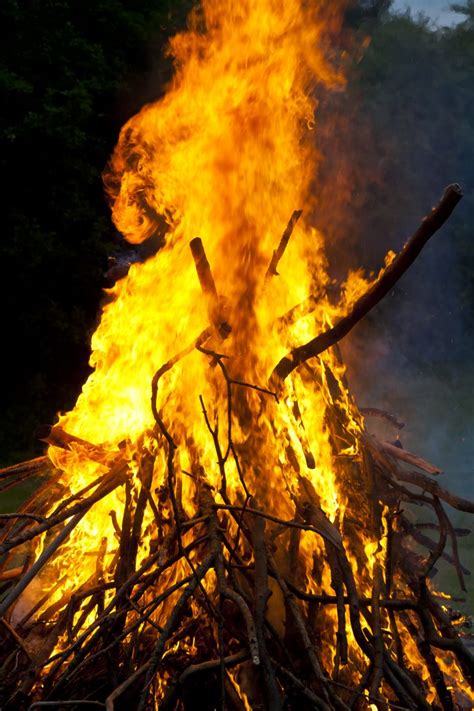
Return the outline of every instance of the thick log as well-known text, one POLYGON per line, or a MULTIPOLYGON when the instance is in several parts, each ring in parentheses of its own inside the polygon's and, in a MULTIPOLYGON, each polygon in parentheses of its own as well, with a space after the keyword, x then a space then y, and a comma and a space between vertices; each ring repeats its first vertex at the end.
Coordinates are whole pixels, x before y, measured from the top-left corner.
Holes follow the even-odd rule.
POLYGON ((439 204, 432 210, 431 214, 423 219, 422 223, 391 264, 387 267, 379 278, 355 303, 348 314, 339 320, 336 325, 305 344, 295 348, 282 358, 275 368, 272 374, 272 381, 281 382, 296 368, 309 359, 318 355, 337 343, 349 333, 359 321, 367 315, 371 309, 375 307, 395 285, 415 260, 428 241, 442 226, 450 216, 463 195, 461 187, 456 183, 447 187, 439 204))

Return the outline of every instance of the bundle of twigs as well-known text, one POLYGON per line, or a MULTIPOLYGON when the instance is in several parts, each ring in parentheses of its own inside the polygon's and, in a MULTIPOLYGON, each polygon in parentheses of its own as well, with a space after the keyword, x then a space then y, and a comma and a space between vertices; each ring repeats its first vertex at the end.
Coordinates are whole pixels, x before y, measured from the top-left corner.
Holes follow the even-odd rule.
MULTIPOLYGON (((79 492, 66 491, 47 456, 0 471, 0 490, 37 476, 46 479, 19 513, 2 514, 0 584, 0 708, 5 709, 61 708, 152 709, 160 697, 159 709, 325 709, 440 709, 444 711, 472 708, 467 691, 474 686, 474 660, 463 639, 465 621, 429 585, 437 562, 443 558, 454 566, 463 590, 466 571, 459 560, 457 538, 467 532, 453 528, 444 505, 473 513, 474 503, 452 495, 437 483, 438 468, 399 447, 364 433, 358 444, 362 456, 343 469, 350 502, 339 527, 329 521, 308 478, 295 466, 298 488, 292 496, 294 516, 285 521, 267 510, 258 492, 250 490, 239 450, 232 439, 232 412, 238 392, 252 390, 263 406, 276 406, 284 380, 297 366, 310 383, 318 377, 307 361, 335 344, 382 298, 413 261, 430 236, 443 224, 462 195, 458 186, 450 186, 439 204, 371 289, 334 328, 289 353, 276 367, 267 388, 233 378, 232 365, 212 347, 212 333, 224 340, 231 330, 224 317, 201 241, 191 243, 201 285, 208 301, 210 326, 194 342, 156 372, 152 385, 152 408, 157 425, 139 451, 136 477, 123 451, 108 452, 53 426, 41 432, 41 439, 61 449, 79 444, 90 458, 107 462, 108 471, 79 492), (177 446, 163 412, 156 405, 160 377, 195 348, 221 372, 228 412, 226 450, 202 400, 202 414, 214 446, 220 474, 220 489, 213 489, 200 466, 187 473, 195 483, 195 514, 191 519, 183 509, 176 467, 177 446), (20 597, 92 507, 121 486, 127 499, 120 521, 112 510, 117 552, 111 564, 104 565, 105 542, 97 544, 95 572, 84 585, 52 603, 50 599, 61 587, 61 577, 20 619, 8 617, 20 597), (302 531, 320 538, 322 560, 314 559, 314 578, 320 577, 322 565, 330 566, 332 593, 315 595, 305 576, 299 574, 299 548, 302 531), (350 553, 357 550, 367 529, 379 540, 386 537, 384 561, 374 566, 369 593, 360 590, 350 553), (152 485, 154 457, 164 448, 167 453, 167 485, 156 491, 152 485), (436 523, 412 524, 404 509, 412 503, 432 511, 436 523), (235 498, 230 497, 226 476, 229 461, 236 466, 242 488, 235 498), (146 525, 153 544, 144 561, 136 558, 149 512, 154 520, 146 525), (422 659, 422 669, 414 667, 405 647, 410 638, 422 659), (27 546, 46 535, 41 555, 34 561, 27 546), (328 619, 335 630, 335 644, 328 657, 328 619), (181 572, 164 586, 171 570, 181 572), (439 539, 433 540, 425 531, 434 531, 439 539), (50 514, 50 500, 59 502, 50 514)), ((274 274, 299 213, 295 213, 267 272, 267 279, 274 274)), ((341 426, 336 406, 328 429, 336 439, 341 426)), ((395 417, 371 408, 365 416, 383 416, 395 427, 401 426, 395 417)), ((308 444, 302 441, 308 467, 314 466, 308 444)))

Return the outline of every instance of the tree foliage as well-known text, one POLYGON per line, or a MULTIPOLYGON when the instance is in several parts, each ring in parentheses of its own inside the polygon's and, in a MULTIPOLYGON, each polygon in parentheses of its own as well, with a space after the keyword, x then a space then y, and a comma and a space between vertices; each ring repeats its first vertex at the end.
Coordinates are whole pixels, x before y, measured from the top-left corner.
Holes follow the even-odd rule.
POLYGON ((382 12, 375 23, 361 25, 360 34, 370 33, 370 43, 361 60, 353 65, 347 90, 343 95, 328 98, 327 119, 322 118, 323 151, 326 157, 320 178, 322 186, 319 211, 322 229, 327 233, 337 277, 350 266, 367 265, 376 270, 388 248, 399 249, 447 184, 456 180, 463 185, 465 196, 455 215, 398 286, 394 294, 375 315, 376 326, 406 359, 422 368, 434 367, 444 362, 458 363, 460 368, 470 362, 474 337, 474 251, 472 237, 474 218, 474 40, 473 5, 463 5, 466 21, 452 28, 434 28, 427 18, 382 12))
POLYGON ((53 419, 56 409, 71 406, 87 373, 88 342, 98 309, 107 255, 114 236, 102 192, 101 173, 112 149, 121 123, 146 100, 157 97, 169 75, 169 66, 162 62, 156 83, 149 82, 153 56, 159 54, 168 34, 182 26, 190 3, 146 0, 99 0, 93 3, 80 0, 5 0, 1 4, 0 83, 3 109, 0 121, 0 162, 4 208, 0 258, 2 267, 3 349, 2 407, 0 437, 2 460, 24 455, 31 446, 36 423, 53 419))

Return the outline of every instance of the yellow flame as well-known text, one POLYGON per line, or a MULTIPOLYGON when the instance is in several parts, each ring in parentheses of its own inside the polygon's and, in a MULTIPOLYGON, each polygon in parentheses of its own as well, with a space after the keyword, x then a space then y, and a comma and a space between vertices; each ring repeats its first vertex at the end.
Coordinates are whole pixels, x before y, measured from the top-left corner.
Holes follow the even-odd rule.
MULTIPOLYGON (((218 311, 233 330, 225 341, 214 331, 205 345, 227 356, 226 366, 234 379, 266 387, 273 367, 291 347, 305 342, 337 321, 370 283, 359 271, 349 275, 336 306, 325 296, 329 283, 323 235, 305 221, 311 210, 318 162, 316 112, 320 87, 336 89, 343 87, 342 60, 331 48, 330 37, 340 28, 342 2, 305 3, 300 0, 204 0, 201 13, 193 15, 191 29, 170 41, 177 71, 166 95, 134 116, 123 128, 106 177, 115 225, 130 243, 141 243, 160 229, 159 215, 168 223, 163 248, 146 262, 133 264, 127 276, 108 291, 99 326, 92 339, 91 374, 73 410, 59 419, 63 429, 96 445, 99 454, 78 443, 68 451, 50 448, 51 461, 62 471, 61 484, 74 494, 105 475, 113 459, 128 461, 130 491, 120 488, 94 505, 44 572, 44 587, 49 590, 60 574, 66 580, 48 601, 48 605, 64 600, 89 580, 110 578, 125 513, 136 506, 146 465, 143 450, 154 460, 150 491, 153 497, 166 485, 166 453, 150 434, 155 425, 151 404, 151 383, 156 370, 191 344, 209 325, 209 314, 218 311), (209 304, 200 287, 188 242, 201 236, 219 294, 218 304, 209 304), (305 211, 279 264, 279 275, 265 280, 266 269, 291 214, 300 207, 305 211), (318 296, 311 312, 283 329, 277 319, 311 295, 318 296), (97 546, 104 541, 100 562, 97 546)), ((278 404, 268 395, 233 384, 232 439, 247 485, 268 512, 287 520, 294 516, 294 503, 302 478, 310 482, 329 521, 340 527, 352 497, 351 483, 342 473, 360 462, 359 439, 363 424, 346 385, 344 368, 336 354, 329 351, 290 378, 278 404)), ((178 448, 177 484, 183 509, 191 517, 196 514, 196 471, 211 486, 218 501, 222 480, 208 424, 216 429, 222 451, 228 448, 226 383, 219 368, 200 352, 192 349, 160 378, 156 405, 178 448)), ((313 593, 331 593, 331 577, 319 537, 302 533, 298 558, 302 578, 313 593), (321 561, 320 582, 313 580, 313 560, 321 561)), ((370 596, 374 565, 382 568, 385 551, 376 531, 361 530, 360 545, 347 550, 362 594, 370 596)), ((137 560, 139 565, 158 545, 166 561, 166 542, 157 528, 152 508, 146 508, 137 560)), ((233 457, 226 461, 227 491, 232 501, 242 502, 241 474, 233 457)), ((172 566, 159 577, 162 591, 190 574, 191 562, 172 566)), ((333 650, 337 621, 335 608, 324 611, 324 635, 333 650)), ((356 678, 362 659, 348 626, 349 654, 356 678)), ((179 590, 151 618, 162 626, 179 595, 179 590)), ((408 655, 424 669, 417 647, 407 634, 402 640, 408 655)), ((196 652, 195 640, 170 644, 165 656, 185 647, 191 658, 196 652)), ((211 572, 204 581, 208 595, 215 594, 215 577, 211 572)), ((228 673, 247 709, 249 704, 232 671, 228 673)), ((167 676, 157 680, 157 699, 164 695, 167 676)), ((170 501, 158 501, 155 505, 172 517, 170 501)), ((333 654, 323 660, 332 669, 333 654)), ((73 621, 82 619, 79 608, 73 621)))

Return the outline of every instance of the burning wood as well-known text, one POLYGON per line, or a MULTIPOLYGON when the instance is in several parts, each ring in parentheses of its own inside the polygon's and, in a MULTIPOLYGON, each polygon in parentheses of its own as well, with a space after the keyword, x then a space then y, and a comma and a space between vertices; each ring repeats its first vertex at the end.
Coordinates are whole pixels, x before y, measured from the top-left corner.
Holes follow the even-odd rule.
MULTIPOLYGON (((287 520, 273 514, 271 505, 258 505, 245 474, 243 447, 234 442, 234 408, 242 392, 250 393, 260 412, 282 406, 268 389, 232 378, 232 360, 202 345, 213 336, 209 329, 184 351, 160 368, 153 380, 153 399, 157 428, 147 435, 131 461, 125 451, 113 453, 55 427, 38 434, 61 450, 80 449, 86 457, 108 463, 109 468, 80 492, 65 494, 52 512, 46 498, 49 481, 19 513, 5 515, 0 549, 4 556, 0 580, 4 590, 0 611, 4 626, 2 665, 4 708, 26 708, 38 697, 58 704, 88 699, 108 709, 123 707, 147 708, 158 693, 161 709, 192 708, 193 687, 198 680, 210 709, 220 702, 222 708, 361 708, 371 704, 379 708, 469 708, 468 696, 451 694, 457 667, 467 683, 472 683, 472 657, 460 639, 458 619, 445 611, 429 581, 437 561, 442 557, 457 568, 463 589, 466 570, 459 561, 455 532, 441 504, 442 499, 461 510, 474 511, 474 504, 453 496, 424 474, 398 468, 397 459, 434 474, 439 470, 411 454, 361 433, 355 463, 365 449, 359 492, 372 481, 377 493, 369 504, 377 548, 370 577, 356 575, 351 560, 362 543, 358 530, 363 521, 349 501, 338 526, 331 522, 321 507, 319 496, 296 460, 298 487, 292 491, 293 513, 287 520), (177 479, 177 445, 156 405, 158 379, 195 349, 221 369, 227 403, 226 449, 203 401, 203 415, 212 440, 221 477, 219 491, 211 484, 203 468, 195 465, 189 473, 195 489, 195 511, 191 517, 182 506, 182 483, 177 479), (81 585, 62 594, 56 584, 29 610, 17 600, 34 581, 95 504, 104 500, 119 487, 125 490, 125 504, 120 522, 114 514, 116 538, 115 553, 106 557, 111 542, 104 539, 90 554, 96 558, 95 572, 81 585), (400 503, 420 502, 437 516, 438 543, 420 532, 401 513, 400 503), (313 536, 324 544, 315 548, 312 577, 303 571, 298 552, 304 537, 313 536), (159 450, 167 450, 167 484, 153 491, 153 471, 159 450), (410 536, 428 551, 428 558, 412 557, 406 566, 407 541, 410 536), (232 457, 242 488, 231 498, 226 480, 232 457), (320 591, 324 566, 328 566, 333 594, 320 591), (151 536, 149 553, 138 560, 139 543, 145 533, 151 536), (453 544, 453 557, 444 551, 449 536, 453 544), (333 653, 324 647, 335 633, 333 653), (42 551, 33 563, 34 552, 40 539, 42 551), (11 567, 23 557, 24 566, 11 567), (427 701, 430 683, 434 696, 427 701), (291 557, 296 569, 287 568, 291 557), (411 649, 419 650, 415 661, 411 649)), ((26 472, 35 475, 48 467, 54 480, 53 463, 44 457, 1 471, 2 478, 22 479, 26 472)))
POLYGON ((459 559, 456 530, 449 520, 444 503, 472 513, 474 504, 451 494, 430 476, 440 471, 418 456, 371 437, 349 391, 337 344, 386 294, 461 200, 461 188, 453 185, 403 249, 372 282, 351 276, 335 300, 326 266, 323 237, 292 210, 308 203, 317 155, 306 132, 315 105, 307 74, 328 85, 341 85, 341 77, 322 54, 338 22, 336 11, 298 1, 237 3, 226 13, 217 0, 204 0, 207 34, 197 30, 175 38, 173 48, 181 69, 166 98, 147 107, 124 128, 113 161, 113 220, 134 244, 149 235, 150 219, 140 214, 166 214, 170 225, 166 246, 148 262, 132 265, 126 279, 116 284, 93 339, 92 372, 73 411, 38 434, 50 446, 46 456, 0 471, 0 488, 40 476, 43 483, 21 509, 0 518, 0 645, 1 709, 14 711, 44 706, 150 710, 349 709, 472 709, 473 657, 464 642, 465 622, 432 583, 439 560, 453 565, 462 588, 468 572, 459 559), (430 512, 427 532, 413 523, 406 508, 414 504, 430 512), (276 250, 275 237, 293 214, 276 250))

